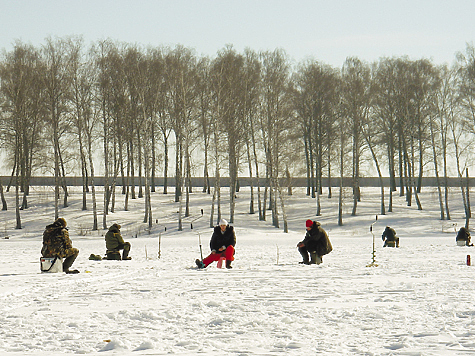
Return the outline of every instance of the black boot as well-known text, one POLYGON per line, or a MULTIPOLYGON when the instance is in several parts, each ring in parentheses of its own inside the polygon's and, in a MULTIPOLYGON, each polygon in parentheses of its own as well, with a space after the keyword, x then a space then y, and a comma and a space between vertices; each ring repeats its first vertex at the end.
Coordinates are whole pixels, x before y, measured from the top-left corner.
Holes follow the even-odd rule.
POLYGON ((306 247, 299 247, 298 249, 303 259, 303 261, 298 263, 302 264, 306 264, 306 265, 310 264, 308 253, 306 247))
POLYGON ((195 262, 198 268, 201 269, 206 267, 202 261, 198 259, 196 259, 195 262))
POLYGON ((76 269, 72 270, 68 270, 64 272, 67 274, 76 274, 81 273, 76 269))
POLYGON ((231 262, 233 261, 227 260, 226 261, 226 268, 228 269, 232 269, 231 262))

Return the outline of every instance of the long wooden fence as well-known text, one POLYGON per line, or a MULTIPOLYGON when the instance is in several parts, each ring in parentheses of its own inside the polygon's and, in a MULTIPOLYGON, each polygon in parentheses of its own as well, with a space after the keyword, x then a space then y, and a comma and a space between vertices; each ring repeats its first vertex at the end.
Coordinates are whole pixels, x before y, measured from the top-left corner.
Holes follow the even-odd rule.
MULTIPOLYGON (((55 182, 53 176, 37 176, 31 178, 30 185, 35 186, 54 186, 55 182)), ((359 187, 380 187, 380 180, 376 177, 363 177, 359 179, 359 187)), ((467 178, 450 177, 447 181, 448 187, 458 187, 467 185, 467 178)), ((328 186, 337 187, 340 185, 340 179, 336 177, 330 178, 323 178, 322 182, 323 188, 328 186)), ((66 177, 66 184, 69 186, 80 186, 83 184, 82 177, 76 176, 66 177)), ((307 179, 300 177, 290 179, 290 186, 295 187, 307 187, 307 179)), ((422 177, 422 186, 437 186, 437 179, 434 177, 422 177)), ((192 187, 202 187, 204 184, 204 178, 200 177, 192 177, 191 181, 192 187)), ((251 180, 249 177, 239 177, 239 184, 241 187, 250 186, 251 180)), ((96 186, 104 186, 104 177, 100 176, 93 179, 96 186)), ((351 187, 353 183, 351 178, 343 178, 343 187, 351 187)), ((11 177, 7 176, 0 176, 0 180, 5 187, 10 181, 11 177)), ((155 180, 155 186, 164 186, 164 177, 157 177, 155 180)), ((229 178, 223 177, 219 181, 222 187, 229 186, 229 178)), ((173 176, 167 179, 167 185, 171 187, 175 187, 175 180, 173 176)), ((289 186, 289 180, 283 177, 280 181, 281 186, 285 187, 289 186)), ((384 176, 383 183, 385 187, 389 187, 389 178, 384 176)), ((475 178, 469 178, 468 182, 470 186, 475 185, 475 178)), ((119 176, 116 181, 117 186, 122 186, 122 180, 119 176)), ((260 178, 259 181, 260 186, 265 186, 265 178, 260 178)), ((215 179, 210 177, 210 185, 214 186, 215 179)), ((135 186, 139 185, 139 178, 135 176, 135 186)), ((253 177, 253 184, 257 187, 257 179, 253 177)), ((444 186, 444 180, 440 179, 441 185, 444 186)), ((396 179, 396 185, 399 185, 399 179, 396 179)), ((109 184, 111 183, 111 179, 109 179, 109 184)), ((144 178, 141 183, 144 184, 144 178)))

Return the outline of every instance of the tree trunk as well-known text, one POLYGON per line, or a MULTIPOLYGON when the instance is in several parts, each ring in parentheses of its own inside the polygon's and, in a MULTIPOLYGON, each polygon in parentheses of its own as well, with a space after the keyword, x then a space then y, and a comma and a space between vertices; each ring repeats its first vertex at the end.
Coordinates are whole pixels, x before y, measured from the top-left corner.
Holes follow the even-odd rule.
POLYGON ((277 186, 280 200, 281 204, 282 215, 283 215, 284 233, 288 233, 288 220, 287 213, 284 200, 283 193, 281 188, 278 182, 277 181, 277 186))
POLYGON ((139 129, 137 129, 137 142, 138 162, 138 166, 139 172, 138 170, 139 187, 138 198, 143 198, 143 186, 142 177, 143 179, 142 166, 143 162, 142 157, 142 153, 141 134, 139 129))
POLYGON ((210 215, 209 223, 209 227, 212 228, 214 227, 214 220, 213 220, 215 204, 216 200, 217 192, 217 183, 216 185, 217 180, 216 178, 211 204, 210 215))
POLYGON ((164 138, 164 175, 163 190, 163 194, 167 194, 168 192, 168 163, 169 159, 168 154, 169 156, 168 149, 168 138, 165 132, 163 132, 164 138))
POLYGON ((81 165, 82 181, 82 210, 85 211, 87 210, 87 194, 88 188, 87 169, 87 165, 86 158, 84 153, 84 149, 82 140, 82 134, 79 134, 80 154, 81 165))
POLYGON ((92 140, 89 136, 89 146, 88 150, 89 162, 91 178, 91 190, 93 209, 93 226, 92 230, 97 232, 98 228, 98 216, 97 205, 95 187, 95 180, 94 182, 95 176, 93 159, 92 144, 92 140))
POLYGON ((343 142, 341 142, 342 148, 341 146, 340 153, 340 171, 339 188, 339 192, 338 213, 338 226, 343 226, 343 217, 342 213, 343 201, 343 186, 344 156, 343 158, 344 153, 343 142))
POLYGON ((203 176, 204 180, 203 184, 203 188, 202 192, 205 193, 210 194, 210 186, 208 168, 208 153, 209 139, 205 132, 204 137, 204 161, 203 176))
POLYGON ((16 176, 15 193, 15 198, 16 218, 16 229, 22 229, 20 211, 20 206, 19 202, 20 198, 19 197, 20 191, 20 187, 19 170, 17 166, 16 172, 16 176))
POLYGON ((64 164, 62 157, 61 151, 58 145, 58 150, 60 162, 61 172, 61 187, 62 185, 64 195, 63 200, 63 206, 64 208, 68 207, 68 190, 66 182, 66 176, 64 164))
POLYGON ((130 142, 128 142, 127 145, 127 156, 128 160, 127 161, 127 165, 126 170, 127 168, 126 183, 126 188, 124 206, 124 211, 128 211, 128 204, 130 193, 130 170, 131 172, 130 165, 131 161, 130 160, 130 142))
POLYGON ((150 189, 151 193, 156 191, 155 185, 156 185, 155 181, 156 165, 156 150, 155 145, 156 147, 155 138, 155 126, 153 122, 152 121, 151 128, 151 157, 152 155, 151 169, 150 176, 151 174, 150 189))
POLYGON ((103 208, 103 212, 102 227, 104 230, 107 229, 107 219, 109 199, 109 180, 108 182, 109 174, 109 155, 108 146, 109 142, 108 121, 108 114, 106 113, 105 102, 103 102, 103 130, 104 136, 103 140, 104 160, 104 184, 103 199, 104 203, 103 208))
POLYGON ((181 136, 177 135, 177 139, 175 153, 175 202, 179 202, 180 201, 179 197, 181 196, 181 152, 180 137, 181 136))
POLYGON ((4 194, 4 189, 2 184, 0 181, 0 193, 2 205, 2 211, 7 211, 7 203, 4 194))
POLYGON ((57 130, 56 125, 52 125, 54 126, 53 138, 54 144, 54 168, 55 190, 55 221, 59 216, 59 161, 57 149, 58 149, 58 142, 57 130))
POLYGON ((186 172, 186 189, 186 194, 185 213, 185 217, 189 217, 190 215, 190 201, 191 181, 191 175, 190 156, 188 144, 189 143, 186 143, 185 152, 186 158, 185 156, 186 172))
POLYGON ((467 204, 465 222, 465 226, 468 230, 471 216, 470 195, 469 196, 470 189, 469 176, 468 169, 467 167, 466 170, 466 198, 467 204))
POLYGON ((436 150, 435 137, 435 132, 434 134, 432 119, 430 121, 430 128, 432 147, 433 158, 434 170, 436 178, 438 195, 439 204, 440 212, 440 220, 445 220, 444 205, 444 203, 442 197, 441 185, 439 176, 438 167, 437 154, 436 150))
POLYGON ((134 152, 134 144, 132 140, 130 140, 129 145, 129 149, 130 153, 129 157, 130 163, 130 173, 129 171, 130 178, 130 198, 132 199, 136 199, 135 188, 135 166, 134 161, 135 163, 134 152))
POLYGON ((230 198, 230 223, 234 222, 235 199, 236 195, 237 175, 237 164, 236 149, 234 141, 228 138, 229 143, 228 147, 229 157, 229 174, 230 182, 229 186, 230 192, 229 190, 230 198))
POLYGON ((250 148, 249 140, 246 140, 247 155, 248 165, 250 180, 250 197, 249 214, 253 214, 255 213, 254 208, 254 184, 252 166, 252 162, 250 148))
POLYGON ((328 199, 330 199, 332 198, 332 194, 331 177, 332 177, 331 172, 331 146, 332 148, 331 141, 333 139, 329 137, 328 150, 327 165, 328 183, 328 199))

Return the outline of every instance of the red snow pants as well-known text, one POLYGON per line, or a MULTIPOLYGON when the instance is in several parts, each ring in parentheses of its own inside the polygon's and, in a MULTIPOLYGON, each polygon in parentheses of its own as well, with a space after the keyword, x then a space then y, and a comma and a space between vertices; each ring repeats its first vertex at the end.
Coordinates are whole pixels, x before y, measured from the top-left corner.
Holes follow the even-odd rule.
POLYGON ((213 253, 203 259, 203 264, 206 266, 215 261, 218 261, 221 257, 225 257, 227 261, 233 261, 234 259, 234 254, 235 248, 231 245, 224 250, 225 251, 213 253))

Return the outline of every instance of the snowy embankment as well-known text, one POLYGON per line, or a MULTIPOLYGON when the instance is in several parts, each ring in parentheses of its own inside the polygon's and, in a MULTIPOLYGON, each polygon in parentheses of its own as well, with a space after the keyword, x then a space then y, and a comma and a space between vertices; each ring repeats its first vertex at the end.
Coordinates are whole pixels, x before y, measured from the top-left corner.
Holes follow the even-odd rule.
MULTIPOLYGON (((50 191, 37 190, 32 194, 29 209, 22 212, 24 230, 14 230, 14 211, 3 212, 6 239, 1 238, 0 293, 0 354, 43 355, 70 354, 161 355, 169 354, 190 355, 461 355, 475 352, 475 306, 473 302, 475 267, 466 265, 466 254, 475 253, 475 248, 455 246, 454 224, 462 227, 463 221, 457 191, 452 198, 452 221, 444 225, 440 220, 434 193, 427 191, 421 195, 424 211, 405 206, 403 198, 397 197, 394 212, 380 217, 375 226, 377 267, 366 267, 372 260, 372 236, 368 229, 379 209, 378 189, 364 190, 358 216, 350 218, 347 205, 343 228, 336 225, 336 199, 322 198, 323 214, 319 219, 329 235, 335 251, 324 257, 321 266, 299 265, 300 257, 295 246, 303 237, 305 219, 314 218, 314 202, 299 189, 288 201, 290 233, 286 234, 245 213, 248 206, 248 192, 240 192, 235 225, 237 233, 236 258, 232 270, 217 269, 215 263, 204 270, 194 269, 194 260, 200 255, 198 234, 202 240, 204 254, 209 253, 209 196, 199 193, 192 194, 192 211, 196 214, 185 223, 183 232, 177 232, 175 220, 177 208, 172 196, 153 194, 154 218, 159 220, 150 235, 143 231, 143 199, 132 200, 130 212, 120 211, 123 202, 117 202, 116 210, 107 220, 122 223, 124 238, 132 243, 132 261, 89 261, 90 253, 104 255, 103 231, 81 235, 91 220, 91 211, 80 211, 80 195, 73 191, 70 207, 60 211, 69 223, 73 245, 81 250, 74 266, 82 272, 77 275, 39 273, 42 228, 53 220, 52 204, 48 202, 50 191), (381 233, 386 225, 393 225, 401 239, 401 248, 382 248, 381 233), (206 216, 194 222, 192 231, 189 222, 197 217, 202 207, 206 216), (162 231, 161 256, 158 260, 158 235, 162 231)), ((13 205, 13 196, 8 195, 9 203, 13 205)))

